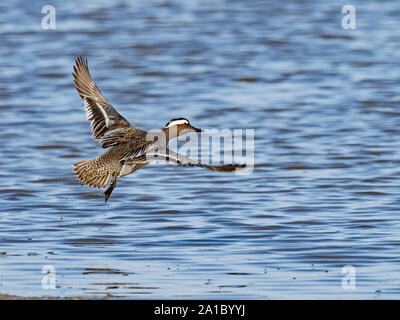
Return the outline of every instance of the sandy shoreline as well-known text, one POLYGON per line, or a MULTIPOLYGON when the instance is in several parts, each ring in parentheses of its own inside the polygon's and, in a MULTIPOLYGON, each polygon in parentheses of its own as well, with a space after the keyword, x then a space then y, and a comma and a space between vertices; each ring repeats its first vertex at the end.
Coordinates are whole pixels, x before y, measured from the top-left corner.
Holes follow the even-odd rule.
MULTIPOLYGON (((88 298, 82 297, 64 297, 66 298, 50 296, 36 297, 25 297, 13 295, 5 294, 0 294, 0 300, 89 300, 88 298)), ((107 297, 101 297, 103 298, 99 298, 99 300, 107 299, 107 297)))

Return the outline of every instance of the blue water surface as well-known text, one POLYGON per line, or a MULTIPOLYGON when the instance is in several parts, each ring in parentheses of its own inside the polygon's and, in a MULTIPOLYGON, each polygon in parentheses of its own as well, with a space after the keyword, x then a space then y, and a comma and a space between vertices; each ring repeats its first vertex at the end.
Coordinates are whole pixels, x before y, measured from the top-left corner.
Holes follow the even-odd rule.
POLYGON ((352 1, 356 11, 356 29, 342 29, 342 6, 349 3, 322 1, 200 1, 52 1, 56 14, 56 29, 42 29, 42 1, 15 1, 0 2, 0 293, 27 297, 165 299, 396 299, 400 297, 400 200, 399 196, 400 132, 400 1, 352 1), (251 175, 237 175, 207 171, 203 169, 152 165, 121 179, 109 202, 105 205, 102 191, 81 186, 73 174, 72 163, 95 157, 102 152, 91 138, 90 126, 72 80, 72 66, 77 55, 87 56, 92 75, 105 96, 134 126, 147 130, 162 127, 170 118, 185 117, 199 128, 254 129, 255 168, 251 175), (47 290, 42 284, 48 265, 55 268, 56 288, 47 290), (354 267, 355 287, 347 286, 343 266, 354 267))

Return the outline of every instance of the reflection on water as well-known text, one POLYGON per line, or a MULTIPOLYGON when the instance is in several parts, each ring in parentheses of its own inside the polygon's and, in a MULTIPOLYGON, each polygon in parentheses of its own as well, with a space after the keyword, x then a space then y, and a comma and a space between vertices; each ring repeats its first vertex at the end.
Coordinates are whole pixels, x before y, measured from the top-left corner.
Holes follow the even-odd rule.
POLYGON ((400 226, 398 189, 400 143, 399 124, 400 39, 394 31, 399 29, 399 2, 360 3, 356 30, 341 29, 341 6, 323 1, 294 1, 274 3, 229 1, 170 1, 103 1, 91 3, 53 1, 57 12, 57 30, 41 30, 41 6, 20 1, 0 3, 1 38, 0 109, 0 292, 25 296, 161 298, 370 298, 399 298, 400 226), (121 180, 109 203, 105 204, 102 192, 81 186, 73 176, 72 163, 93 157, 101 152, 92 141, 82 102, 74 89, 71 72, 75 57, 81 54, 88 57, 93 77, 104 94, 133 125, 146 129, 160 127, 173 117, 186 117, 201 128, 251 128, 255 130, 255 169, 250 176, 231 175, 194 168, 149 166, 121 180), (56 272, 56 289, 44 290, 41 285, 43 265, 54 265, 56 272), (356 290, 342 289, 342 268, 347 265, 355 266, 356 290))

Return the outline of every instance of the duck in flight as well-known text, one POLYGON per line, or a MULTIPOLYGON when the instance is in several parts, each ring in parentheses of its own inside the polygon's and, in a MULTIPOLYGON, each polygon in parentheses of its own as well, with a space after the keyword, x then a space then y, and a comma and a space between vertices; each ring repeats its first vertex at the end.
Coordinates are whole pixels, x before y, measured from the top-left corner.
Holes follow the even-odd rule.
MULTIPOLYGON (((73 76, 77 91, 84 102, 87 118, 91 122, 92 136, 102 148, 109 149, 94 159, 85 160, 74 163, 74 172, 81 183, 95 188, 106 188, 113 177, 113 181, 105 193, 105 202, 108 200, 117 183, 117 179, 129 174, 154 161, 181 166, 193 166, 202 167, 212 171, 227 172, 232 172, 240 168, 244 168, 244 165, 235 165, 231 164, 216 166, 202 164, 166 148, 159 148, 159 144, 162 139, 149 139, 149 132, 132 127, 128 121, 122 116, 115 109, 102 94, 91 77, 86 58, 78 57, 75 64, 73 76)), ((191 132, 201 132, 201 129, 195 128, 186 118, 176 118, 170 120, 160 132, 165 138, 166 142, 178 136, 191 132)))

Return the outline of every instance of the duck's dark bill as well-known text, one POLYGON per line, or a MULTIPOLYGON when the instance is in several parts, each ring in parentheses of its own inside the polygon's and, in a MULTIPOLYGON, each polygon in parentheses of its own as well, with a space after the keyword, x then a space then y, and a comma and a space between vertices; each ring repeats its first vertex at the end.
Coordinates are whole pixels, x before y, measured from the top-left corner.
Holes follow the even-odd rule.
POLYGON ((197 128, 192 126, 192 129, 196 132, 202 132, 202 129, 197 128))

